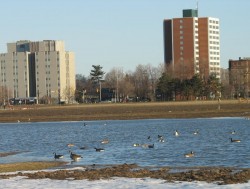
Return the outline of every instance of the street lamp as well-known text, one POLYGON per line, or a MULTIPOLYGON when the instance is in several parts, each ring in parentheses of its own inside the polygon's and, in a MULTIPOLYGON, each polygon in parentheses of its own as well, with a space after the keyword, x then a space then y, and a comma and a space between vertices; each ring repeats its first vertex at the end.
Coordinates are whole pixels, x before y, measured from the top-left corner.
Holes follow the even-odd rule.
POLYGON ((102 100, 101 96, 102 98, 102 91, 101 93, 102 87, 101 83, 105 81, 103 80, 99 80, 100 89, 99 96, 100 94, 99 98, 99 102, 103 101, 102 100))

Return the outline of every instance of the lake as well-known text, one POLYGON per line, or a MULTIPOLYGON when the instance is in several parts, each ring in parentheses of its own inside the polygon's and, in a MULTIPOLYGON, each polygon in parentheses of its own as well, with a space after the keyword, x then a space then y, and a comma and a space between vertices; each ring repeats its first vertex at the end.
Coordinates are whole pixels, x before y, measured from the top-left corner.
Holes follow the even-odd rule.
POLYGON ((248 168, 250 167, 250 143, 249 139, 250 129, 250 120, 243 118, 204 118, 200 119, 156 119, 134 120, 118 120, 69 122, 7 123, 0 123, 0 152, 9 152, 16 151, 21 152, 15 155, 0 158, 0 163, 5 163, 29 161, 52 161, 54 156, 53 152, 64 155, 64 159, 56 161, 67 161, 73 165, 112 164, 135 163, 141 166, 149 166, 156 167, 163 166, 182 167, 205 166, 218 166, 248 168), (69 150, 83 156, 82 160, 72 163, 69 154, 69 150), (191 158, 184 157, 184 153, 188 153, 192 150, 196 155, 191 158), (96 152, 95 148, 105 148, 104 152, 96 152), (238 143, 231 142, 230 138, 242 140, 238 143), (104 139, 108 139, 110 143, 106 144, 100 143, 104 139), (147 148, 145 144, 154 144, 154 148, 147 148), (163 136, 164 142, 158 140, 158 135, 163 136), (179 136, 174 135, 175 130, 179 131, 179 136), (134 144, 139 144, 143 146, 134 147, 134 144), (198 130, 197 136, 193 133, 198 130), (75 146, 68 147, 70 143, 75 146), (235 134, 230 133, 235 130, 235 134), (85 147, 85 149, 80 149, 80 147, 85 147))

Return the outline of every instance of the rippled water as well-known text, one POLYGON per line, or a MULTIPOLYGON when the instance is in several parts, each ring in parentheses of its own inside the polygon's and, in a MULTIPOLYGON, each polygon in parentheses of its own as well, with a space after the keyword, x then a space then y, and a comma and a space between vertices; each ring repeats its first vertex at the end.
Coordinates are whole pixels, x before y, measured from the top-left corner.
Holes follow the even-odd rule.
POLYGON ((27 161, 53 160, 53 152, 64 155, 63 161, 71 161, 69 155, 69 150, 82 155, 83 159, 72 164, 77 165, 106 164, 136 163, 142 166, 202 166, 215 166, 250 167, 250 142, 249 138, 250 130, 250 121, 243 118, 214 118, 212 119, 160 119, 152 120, 92 121, 84 122, 87 124, 85 127, 83 122, 57 122, 35 123, 22 123, 0 124, 0 152, 20 151, 21 153, 11 156, 0 158, 0 163, 27 161), (133 143, 148 144, 154 144, 154 148, 133 147, 133 143), (191 151, 195 152, 195 158, 185 158, 184 154, 191 151), (231 137, 234 139, 240 139, 241 143, 233 143, 229 141, 231 137), (109 144, 101 144, 101 140, 106 138, 110 140, 109 144), (163 135, 165 142, 158 142, 158 135, 163 135), (105 152, 96 152, 94 147, 100 148, 104 148, 105 152), (180 136, 174 136, 174 130, 179 130, 180 136), (194 136, 193 132, 198 129, 200 134, 194 136), (72 143, 76 146, 68 148, 67 143, 72 143), (83 146, 89 147, 83 151, 79 148, 83 146), (233 130, 237 131, 235 135, 230 134, 233 130), (150 141, 147 137, 150 136, 150 141))

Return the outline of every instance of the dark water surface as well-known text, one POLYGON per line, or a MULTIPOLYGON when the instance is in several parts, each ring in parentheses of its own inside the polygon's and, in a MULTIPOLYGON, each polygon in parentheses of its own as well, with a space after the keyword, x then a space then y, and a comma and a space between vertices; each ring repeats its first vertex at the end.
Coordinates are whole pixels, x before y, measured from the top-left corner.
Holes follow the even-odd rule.
POLYGON ((250 168, 250 121, 243 118, 209 118, 207 119, 171 119, 129 120, 115 121, 111 120, 105 121, 67 122, 25 123, 0 123, 0 152, 18 151, 22 153, 6 157, 0 157, 0 163, 5 163, 29 161, 48 161, 53 160, 53 152, 64 155, 63 161, 71 162, 69 155, 69 150, 74 152, 83 156, 82 160, 72 163, 76 165, 136 163, 141 166, 182 166, 186 167, 199 166, 225 166, 246 168, 250 168), (134 143, 145 144, 154 144, 154 148, 133 147, 134 143), (195 157, 191 158, 185 158, 184 154, 191 151, 195 151, 195 157), (240 139, 241 143, 232 143, 229 138, 240 139), (165 142, 158 142, 158 135, 163 135, 165 142), (104 148, 105 152, 96 152, 94 147, 100 148, 104 148), (107 138, 110 142, 102 145, 101 141, 107 138), (179 131, 180 135, 177 138, 174 134, 175 129, 179 131), (71 142, 76 146, 70 147, 66 146, 71 142), (199 131, 198 135, 193 134, 195 130, 199 131), (88 148, 84 150, 79 149, 84 146, 88 148), (230 134, 235 130, 236 134, 230 134), (84 123, 88 124, 85 127, 84 123))

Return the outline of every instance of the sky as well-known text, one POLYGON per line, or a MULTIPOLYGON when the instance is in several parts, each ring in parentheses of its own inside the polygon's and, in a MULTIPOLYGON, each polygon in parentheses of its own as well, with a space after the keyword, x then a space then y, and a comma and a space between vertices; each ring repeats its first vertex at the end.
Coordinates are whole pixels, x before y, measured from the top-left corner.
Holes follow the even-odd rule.
MULTIPOLYGON (((7 43, 15 42, 21 40, 41 41, 44 40, 64 40, 66 51, 71 51, 75 53, 75 60, 76 74, 82 74, 88 77, 93 65, 101 65, 106 73, 115 68, 121 69, 125 72, 130 71, 134 71, 138 65, 145 65, 149 64, 156 67, 164 62, 163 47, 163 20, 182 17, 182 9, 195 9, 197 4, 197 0, 34 0, 10 0, 6 1, 2 0, 0 10, 1 25, 0 36, 0 53, 7 53, 7 43)), ((198 0, 199 17, 212 17, 220 19, 221 59, 221 67, 228 68, 228 60, 232 59, 236 60, 240 57, 250 57, 250 21, 249 0, 198 0)))

